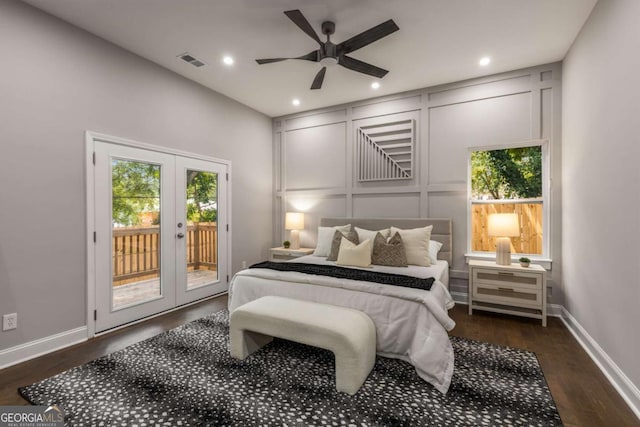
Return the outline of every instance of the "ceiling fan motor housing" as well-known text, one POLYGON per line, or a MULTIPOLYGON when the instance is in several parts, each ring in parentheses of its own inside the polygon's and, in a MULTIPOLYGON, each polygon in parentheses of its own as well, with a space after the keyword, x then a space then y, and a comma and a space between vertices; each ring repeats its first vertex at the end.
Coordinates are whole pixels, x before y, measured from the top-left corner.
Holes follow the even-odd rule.
POLYGON ((335 30, 335 23, 330 21, 326 21, 322 23, 322 33, 328 36, 334 34, 335 30))
POLYGON ((335 59, 337 63, 337 46, 331 42, 327 41, 321 46, 319 50, 320 54, 320 59, 321 63, 324 59, 328 58, 335 59))

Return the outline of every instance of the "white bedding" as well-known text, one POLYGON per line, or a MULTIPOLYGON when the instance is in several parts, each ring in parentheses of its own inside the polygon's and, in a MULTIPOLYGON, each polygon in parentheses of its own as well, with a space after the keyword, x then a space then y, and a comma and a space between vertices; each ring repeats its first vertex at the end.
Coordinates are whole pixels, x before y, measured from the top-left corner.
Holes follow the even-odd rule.
MULTIPOLYGON (((229 289, 229 313, 244 304, 264 296, 273 295, 354 308, 364 312, 370 316, 376 325, 377 337, 377 352, 380 356, 402 359, 412 364, 421 378, 431 384, 442 393, 446 393, 450 384, 454 363, 453 351, 447 332, 456 325, 446 311, 455 305, 446 287, 439 279, 435 281, 430 291, 359 281, 299 273, 255 268, 240 271, 232 279, 229 289)), ((390 273, 409 275, 421 278, 432 277, 440 271, 438 266, 430 267, 409 266, 410 268, 373 266, 372 270, 390 273)), ((320 264, 336 264, 321 257, 307 256, 293 261, 320 264)))

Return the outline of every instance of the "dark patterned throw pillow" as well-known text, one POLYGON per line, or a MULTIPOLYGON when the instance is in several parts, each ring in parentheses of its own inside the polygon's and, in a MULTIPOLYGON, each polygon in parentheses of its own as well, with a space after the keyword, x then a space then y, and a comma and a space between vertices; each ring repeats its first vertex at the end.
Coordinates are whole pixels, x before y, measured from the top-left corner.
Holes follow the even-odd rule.
POLYGON ((344 237, 348 240, 356 245, 360 244, 359 243, 358 235, 353 229, 345 233, 336 230, 332 241, 331 250, 327 259, 329 261, 336 261, 338 257, 342 237, 344 237))
POLYGON ((405 249, 400 234, 396 232, 387 242, 381 233, 377 233, 373 245, 372 264, 377 265, 400 267, 408 267, 405 249))

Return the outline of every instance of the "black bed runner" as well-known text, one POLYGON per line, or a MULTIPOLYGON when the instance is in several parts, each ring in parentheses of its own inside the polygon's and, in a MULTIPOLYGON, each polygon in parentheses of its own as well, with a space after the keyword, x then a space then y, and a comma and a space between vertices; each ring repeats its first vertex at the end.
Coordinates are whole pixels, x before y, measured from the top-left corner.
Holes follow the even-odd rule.
POLYGON ((396 286, 426 290, 430 290, 435 280, 434 278, 418 278, 410 276, 386 273, 357 269, 347 268, 330 265, 323 265, 302 263, 284 262, 275 262, 266 261, 249 266, 251 268, 262 268, 280 271, 293 271, 308 274, 333 277, 337 278, 371 282, 396 286))

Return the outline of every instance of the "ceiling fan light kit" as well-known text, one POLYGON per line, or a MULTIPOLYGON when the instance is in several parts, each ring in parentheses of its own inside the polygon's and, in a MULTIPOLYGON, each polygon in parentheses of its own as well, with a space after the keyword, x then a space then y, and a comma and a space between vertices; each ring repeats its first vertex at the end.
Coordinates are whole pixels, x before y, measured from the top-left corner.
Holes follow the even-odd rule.
POLYGON ((335 31, 335 23, 328 21, 322 23, 322 32, 326 37, 326 41, 322 42, 317 34, 300 10, 292 10, 284 12, 299 28, 319 44, 320 48, 301 57, 256 59, 257 64, 265 64, 283 61, 290 59, 306 60, 313 62, 318 62, 323 66, 316 75, 311 86, 312 90, 321 89, 326 71, 328 66, 340 65, 348 69, 375 77, 380 78, 384 77, 389 71, 348 56, 348 54, 368 45, 400 29, 392 19, 388 20, 337 45, 331 42, 330 37, 335 31))

